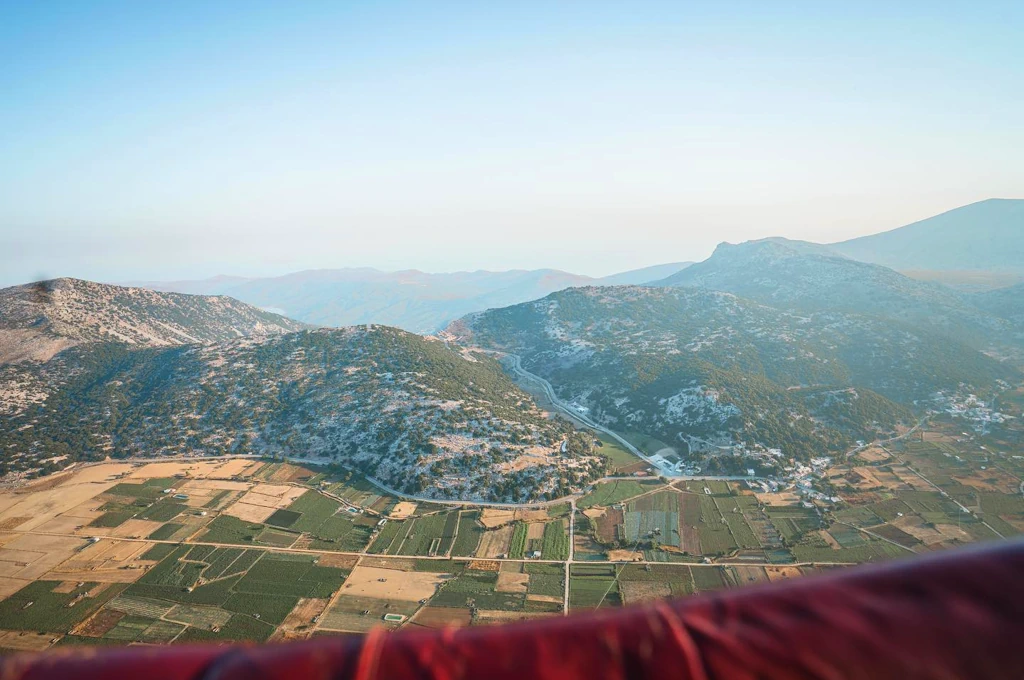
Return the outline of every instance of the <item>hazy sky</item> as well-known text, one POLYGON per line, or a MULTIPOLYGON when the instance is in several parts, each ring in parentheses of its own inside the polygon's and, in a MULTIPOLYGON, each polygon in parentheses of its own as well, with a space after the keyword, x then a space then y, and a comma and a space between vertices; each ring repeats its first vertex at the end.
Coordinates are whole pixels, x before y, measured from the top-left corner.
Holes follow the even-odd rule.
POLYGON ((985 197, 1024 197, 1024 3, 942 2, 565 2, 158 2, 0 2, 0 285, 60 274, 112 281, 284 272, 313 267, 366 266, 436 270, 554 267, 595 275, 666 261, 704 258, 717 243, 774 235, 830 241, 888 229, 985 197))

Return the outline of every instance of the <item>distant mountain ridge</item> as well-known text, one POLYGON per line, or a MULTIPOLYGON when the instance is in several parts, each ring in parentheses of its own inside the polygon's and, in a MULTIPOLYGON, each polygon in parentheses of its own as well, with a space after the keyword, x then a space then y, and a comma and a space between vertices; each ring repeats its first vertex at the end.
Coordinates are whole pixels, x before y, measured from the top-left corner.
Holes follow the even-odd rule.
POLYGON ((874 263, 902 271, 914 270, 979 271, 1024 273, 1024 199, 990 199, 960 207, 890 231, 828 245, 836 252, 857 260, 874 263))
POLYGON ((568 287, 593 285, 641 284, 666 276, 688 266, 687 261, 660 265, 624 272, 603 278, 594 278, 552 269, 516 270, 501 272, 480 271, 433 274, 412 270, 385 272, 369 268, 310 270, 277 277, 251 278, 222 276, 204 280, 136 284, 156 290, 228 295, 253 305, 279 312, 308 323, 325 326, 344 326, 368 323, 380 323, 423 334, 436 332, 453 320, 468 313, 528 301, 568 287))
POLYGON ((222 341, 247 336, 266 336, 302 330, 307 325, 223 296, 201 296, 151 291, 147 289, 116 286, 68 278, 0 289, 0 363, 25 358, 44 360, 61 350, 81 343, 98 342, 115 342, 144 347, 154 347, 222 341))
POLYGON ((1007 336, 1012 330, 1006 320, 976 306, 971 297, 939 284, 912 279, 886 267, 858 261, 833 252, 830 246, 774 238, 737 244, 721 244, 709 258, 655 284, 661 286, 690 286, 727 292, 787 311, 802 312, 840 311, 888 319, 901 325, 907 324, 982 347, 1007 336))

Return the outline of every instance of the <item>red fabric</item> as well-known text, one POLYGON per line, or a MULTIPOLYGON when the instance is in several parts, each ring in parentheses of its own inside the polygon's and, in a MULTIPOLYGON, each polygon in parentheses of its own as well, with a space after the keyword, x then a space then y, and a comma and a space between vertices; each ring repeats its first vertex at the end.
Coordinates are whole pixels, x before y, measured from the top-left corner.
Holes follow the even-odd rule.
POLYGON ((1014 678, 1024 678, 1024 541, 951 552, 887 565, 858 568, 770 585, 622 610, 500 627, 479 627, 428 633, 372 634, 364 639, 321 639, 281 645, 78 649, 11 658, 0 663, 0 678, 32 680, 156 679, 280 680, 286 678, 355 680, 472 679, 554 680, 812 678, 1014 678))

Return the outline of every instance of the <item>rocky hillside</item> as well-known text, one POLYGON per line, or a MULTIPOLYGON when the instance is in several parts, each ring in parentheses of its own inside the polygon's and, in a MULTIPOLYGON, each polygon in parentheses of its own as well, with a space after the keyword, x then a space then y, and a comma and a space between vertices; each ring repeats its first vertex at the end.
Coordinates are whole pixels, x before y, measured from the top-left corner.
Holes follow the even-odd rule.
POLYGON ((603 460, 590 454, 592 439, 577 435, 566 421, 548 418, 506 376, 495 361, 481 357, 466 357, 441 343, 385 326, 303 332, 172 347, 140 348, 118 343, 86 344, 64 351, 46 363, 22 362, 0 366, 0 404, 5 422, 0 438, 4 471, 60 468, 75 460, 237 453, 277 454, 342 462, 399 489, 431 497, 515 501, 564 495, 603 474, 603 460))
POLYGON ((721 244, 711 257, 655 284, 667 286, 688 286, 728 292, 778 308, 799 312, 841 311, 888 319, 954 338, 981 348, 1012 338, 1011 325, 1005 320, 977 307, 969 296, 938 284, 912 279, 886 267, 850 260, 819 245, 781 239, 769 239, 736 245, 721 244))
POLYGON ((155 347, 220 341, 249 336, 262 337, 300 330, 306 325, 226 297, 202 296, 155 292, 147 289, 115 286, 68 278, 63 278, 0 290, 0 364, 21 359, 47 360, 59 351, 81 343, 114 342, 143 347, 155 347))
POLYGON ((461 343, 519 354, 526 369, 550 381, 558 396, 615 430, 652 436, 681 451, 707 454, 725 446, 781 448, 789 456, 808 457, 889 428, 910 416, 907 406, 941 388, 965 383, 987 389, 999 378, 1015 378, 1015 371, 964 345, 913 328, 863 316, 835 312, 789 313, 723 293, 690 288, 619 287, 570 289, 530 303, 468 316, 450 327, 448 332, 461 343))

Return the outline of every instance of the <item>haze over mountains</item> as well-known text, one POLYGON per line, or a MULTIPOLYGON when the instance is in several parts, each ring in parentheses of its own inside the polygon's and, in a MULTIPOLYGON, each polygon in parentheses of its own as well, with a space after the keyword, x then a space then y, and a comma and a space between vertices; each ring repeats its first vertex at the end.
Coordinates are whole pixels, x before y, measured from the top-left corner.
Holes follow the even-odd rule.
MULTIPOLYGON (((312 456, 343 463, 407 492, 433 497, 517 501, 558 496, 603 474, 592 438, 542 413, 481 349, 521 354, 523 367, 550 381, 557 395, 616 431, 654 439, 696 463, 727 472, 765 463, 764 451, 775 448, 796 459, 843 450, 856 438, 871 438, 912 421, 936 393, 960 389, 992 394, 1020 383, 1024 341, 1022 285, 976 294, 913 278, 886 266, 860 261, 832 246, 772 238, 735 245, 723 244, 701 264, 671 263, 595 280, 555 270, 434 274, 357 269, 313 271, 266 279, 227 277, 157 285, 218 296, 156 291, 64 279, 0 290, 0 413, 7 420, 0 437, 3 470, 15 474, 110 456, 254 453, 312 456), (378 325, 385 321, 431 333, 450 320, 442 340, 378 325), (270 308, 302 313, 302 322, 265 310, 270 308)), ((997 234, 1011 251, 1024 237, 1013 200, 967 205, 952 224, 975 220, 981 233, 997 234), (998 217, 992 230, 978 221, 988 215, 998 217)), ((932 240, 933 251, 957 248, 959 233, 937 217, 932 231, 912 224, 900 239, 932 240)), ((942 260, 962 271, 980 255, 971 250, 964 261, 942 260)))
POLYGON ((432 274, 414 270, 386 272, 368 268, 305 271, 277 277, 251 278, 221 276, 203 280, 138 284, 154 290, 211 295, 229 295, 249 304, 272 310, 311 324, 335 327, 368 323, 382 323, 418 333, 433 333, 466 313, 528 301, 572 286, 640 284, 665 277, 687 266, 686 261, 660 265, 624 272, 600 279, 550 269, 497 272, 481 271, 432 274))
POLYGON ((854 259, 877 264, 903 271, 925 270, 1006 272, 1024 275, 1024 199, 989 199, 952 210, 891 231, 832 244, 830 249, 854 259))

